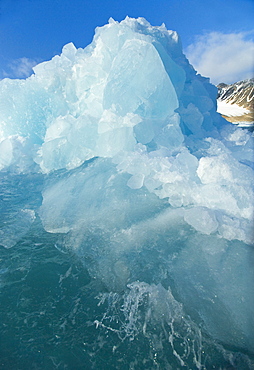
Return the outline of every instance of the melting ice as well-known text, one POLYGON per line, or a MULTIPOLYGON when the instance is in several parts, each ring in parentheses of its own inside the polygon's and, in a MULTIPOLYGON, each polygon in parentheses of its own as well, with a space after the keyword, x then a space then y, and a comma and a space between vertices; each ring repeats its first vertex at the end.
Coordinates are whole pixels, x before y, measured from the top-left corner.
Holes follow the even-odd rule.
MULTIPOLYGON (((0 83, 0 167, 3 178, 20 178, 31 183, 40 176, 40 187, 19 196, 18 201, 7 200, 11 206, 11 217, 4 200, 1 223, 0 244, 7 248, 13 247, 28 233, 35 220, 40 220, 46 232, 60 234, 56 247, 78 256, 93 279, 100 282, 99 305, 107 305, 106 312, 99 318, 89 317, 102 330, 118 335, 119 341, 133 340, 142 333, 144 341, 149 340, 160 355, 160 359, 153 359, 153 366, 174 366, 201 369, 215 364, 204 353, 203 346, 213 346, 212 340, 235 367, 232 351, 237 350, 249 353, 254 352, 253 291, 253 206, 253 136, 249 131, 234 127, 216 113, 217 89, 205 78, 197 74, 182 52, 180 41, 176 32, 168 31, 165 26, 153 27, 143 18, 134 19, 128 18, 120 23, 110 19, 108 24, 97 29, 92 43, 84 49, 76 49, 72 43, 65 45, 61 55, 34 67, 34 74, 26 80, 3 79, 0 83), (123 315, 121 323, 116 318, 116 310, 123 315), (37 202, 23 200, 33 198, 36 192, 37 202), (171 360, 164 353, 172 353, 171 360)), ((243 366, 251 366, 248 357, 243 366)))

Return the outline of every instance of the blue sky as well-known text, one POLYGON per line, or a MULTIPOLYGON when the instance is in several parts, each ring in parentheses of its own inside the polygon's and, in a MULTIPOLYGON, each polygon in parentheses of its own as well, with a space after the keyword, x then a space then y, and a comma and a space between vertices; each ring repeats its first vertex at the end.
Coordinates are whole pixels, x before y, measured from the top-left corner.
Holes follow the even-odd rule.
POLYGON ((153 26, 165 23, 167 28, 177 31, 181 37, 184 51, 196 69, 203 75, 210 77, 213 83, 223 82, 230 83, 253 76, 254 50, 254 0, 131 0, 127 1, 113 0, 0 0, 0 77, 23 78, 31 74, 31 66, 38 62, 51 59, 55 55, 60 53, 63 46, 69 42, 73 42, 76 47, 84 47, 91 42, 95 27, 105 25, 111 16, 119 22, 127 16, 134 17, 144 16, 153 26))

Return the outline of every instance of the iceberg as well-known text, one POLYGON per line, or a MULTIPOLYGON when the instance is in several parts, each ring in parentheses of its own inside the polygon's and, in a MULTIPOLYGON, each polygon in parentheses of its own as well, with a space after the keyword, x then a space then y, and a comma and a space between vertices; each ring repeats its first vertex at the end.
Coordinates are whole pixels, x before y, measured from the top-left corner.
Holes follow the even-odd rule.
POLYGON ((239 366, 234 355, 236 348, 243 364, 242 369, 251 368, 254 349, 253 312, 254 307, 253 280, 253 133, 231 125, 216 112, 217 88, 193 69, 183 53, 180 40, 176 32, 167 30, 165 26, 153 27, 143 18, 133 19, 128 17, 120 22, 110 19, 108 24, 97 28, 92 43, 84 49, 78 49, 71 43, 64 46, 61 54, 34 67, 34 74, 25 80, 3 79, 0 83, 0 157, 1 183, 16 189, 8 201, 11 206, 6 208, 5 197, 8 187, 3 186, 1 245, 6 248, 17 246, 31 233, 36 234, 36 228, 43 228, 45 235, 55 234, 58 239, 56 245, 59 251, 76 255, 97 285, 100 308, 107 306, 106 311, 100 318, 90 317, 98 329, 117 336, 120 341, 131 341, 143 334, 142 344, 148 341, 153 349, 153 368, 211 368, 219 364, 203 350, 212 347, 232 366, 239 366), (14 201, 21 177, 28 190, 20 189, 19 201, 14 201), (17 217, 11 226, 8 212, 17 217))

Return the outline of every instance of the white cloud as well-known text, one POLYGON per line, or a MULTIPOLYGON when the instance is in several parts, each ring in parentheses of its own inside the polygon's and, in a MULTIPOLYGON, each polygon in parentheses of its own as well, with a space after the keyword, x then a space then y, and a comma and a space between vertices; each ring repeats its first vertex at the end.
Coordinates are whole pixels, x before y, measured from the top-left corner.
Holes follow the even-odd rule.
POLYGON ((212 83, 217 84, 221 82, 230 83, 254 77, 254 30, 251 32, 230 33, 226 34, 217 32, 208 33, 197 37, 195 42, 187 47, 185 53, 190 62, 198 72, 202 75, 210 78, 212 83))
POLYGON ((38 60, 30 59, 31 58, 21 57, 23 58, 16 59, 7 65, 8 70, 3 71, 3 77, 18 78, 24 78, 28 77, 33 73, 32 69, 37 63, 38 65, 38 60))

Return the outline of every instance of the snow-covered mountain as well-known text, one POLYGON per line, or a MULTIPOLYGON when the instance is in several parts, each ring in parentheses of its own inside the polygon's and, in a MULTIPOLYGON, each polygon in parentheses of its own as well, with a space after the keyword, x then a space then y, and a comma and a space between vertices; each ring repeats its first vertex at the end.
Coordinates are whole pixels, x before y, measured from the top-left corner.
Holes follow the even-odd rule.
POLYGON ((217 110, 224 118, 233 123, 238 124, 241 126, 245 126, 254 125, 254 78, 252 78, 232 84, 228 85, 224 83, 220 83, 217 87, 218 89, 218 93, 217 102, 218 106, 217 110))

